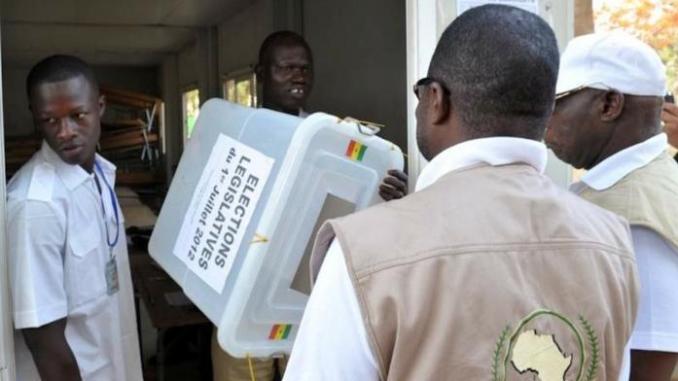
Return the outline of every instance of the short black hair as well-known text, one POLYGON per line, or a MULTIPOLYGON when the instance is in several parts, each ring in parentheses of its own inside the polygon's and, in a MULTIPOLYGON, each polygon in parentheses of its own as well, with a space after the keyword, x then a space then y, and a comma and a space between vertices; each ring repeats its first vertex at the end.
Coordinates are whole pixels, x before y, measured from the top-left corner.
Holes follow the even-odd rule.
POLYGON ((473 137, 502 136, 513 136, 541 140, 549 117, 553 108, 559 61, 557 42, 553 31, 545 21, 535 14, 514 7, 502 5, 485 5, 466 11, 450 24, 441 37, 433 56, 429 69, 429 76, 445 85, 450 92, 451 99, 459 114, 463 128, 473 137))
POLYGON ((26 89, 29 101, 33 90, 41 84, 57 82, 66 80, 81 76, 87 80, 94 91, 98 96, 99 89, 98 82, 90 66, 78 57, 67 55, 52 55, 35 64, 30 71, 26 80, 26 89))
POLYGON ((270 62, 273 50, 279 46, 302 46, 307 52, 310 60, 312 61, 312 52, 308 43, 302 36, 292 31, 287 30, 283 30, 272 33, 265 38, 260 47, 258 59, 260 65, 266 65, 270 62))

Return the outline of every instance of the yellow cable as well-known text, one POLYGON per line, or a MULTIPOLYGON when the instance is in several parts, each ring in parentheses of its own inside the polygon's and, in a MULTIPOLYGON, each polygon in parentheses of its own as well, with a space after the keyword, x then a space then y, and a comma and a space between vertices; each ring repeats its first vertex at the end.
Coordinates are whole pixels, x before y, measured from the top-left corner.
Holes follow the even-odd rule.
POLYGON ((262 243, 266 243, 268 242, 268 238, 266 236, 260 235, 257 233, 255 233, 255 234, 252 241, 251 240, 250 244, 262 243))
POLYGON ((248 363, 250 373, 251 381, 256 381, 255 373, 252 361, 252 359, 249 353, 247 353, 246 356, 248 363))

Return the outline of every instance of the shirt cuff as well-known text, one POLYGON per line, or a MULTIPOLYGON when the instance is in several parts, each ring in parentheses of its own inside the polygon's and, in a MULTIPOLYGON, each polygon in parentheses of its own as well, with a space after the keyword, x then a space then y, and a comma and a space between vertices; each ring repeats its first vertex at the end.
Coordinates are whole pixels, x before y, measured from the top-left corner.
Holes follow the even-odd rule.
POLYGON ((68 312, 67 305, 66 303, 61 303, 49 307, 26 311, 14 311, 14 323, 15 329, 36 328, 66 317, 68 312))
POLYGON ((632 350, 655 351, 678 353, 678 335, 669 333, 653 332, 633 332, 631 339, 631 344, 630 346, 632 350))

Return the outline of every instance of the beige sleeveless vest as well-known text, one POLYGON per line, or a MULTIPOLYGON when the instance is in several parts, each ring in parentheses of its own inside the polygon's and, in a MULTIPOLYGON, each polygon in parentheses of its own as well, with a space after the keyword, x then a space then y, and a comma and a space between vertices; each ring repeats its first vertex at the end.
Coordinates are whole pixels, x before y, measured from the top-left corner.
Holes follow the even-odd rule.
POLYGON ((435 380, 564 380, 617 380, 625 345, 631 333, 637 308, 638 284, 627 225, 621 218, 558 188, 547 178, 525 164, 498 167, 480 166, 451 172, 429 187, 400 200, 383 204, 325 224, 318 235, 311 264, 317 269, 332 239, 336 237, 341 245, 360 306, 369 341, 379 367, 381 380, 416 381, 435 380))
POLYGON ((631 225, 641 226, 651 229, 659 234, 676 248, 678 248, 678 166, 669 153, 665 152, 647 165, 632 172, 608 189, 599 192, 587 186, 580 192, 580 196, 627 219, 631 225))

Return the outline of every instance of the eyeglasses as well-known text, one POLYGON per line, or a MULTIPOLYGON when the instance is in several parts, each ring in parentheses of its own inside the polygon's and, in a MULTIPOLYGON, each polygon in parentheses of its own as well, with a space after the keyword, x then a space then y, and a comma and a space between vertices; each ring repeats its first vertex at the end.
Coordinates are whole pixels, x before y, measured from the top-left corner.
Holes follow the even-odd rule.
POLYGON ((442 89, 445 95, 450 95, 450 92, 441 81, 435 79, 430 77, 424 77, 417 81, 413 87, 413 91, 418 100, 420 98, 419 89, 420 87, 424 86, 428 86, 432 84, 433 83, 438 83, 442 89))
POLYGON ((555 101, 557 101, 567 97, 581 91, 585 89, 590 86, 584 85, 572 89, 555 95, 555 101))
POLYGON ((579 86, 575 88, 555 95, 555 100, 556 102, 565 98, 588 88, 594 89, 605 90, 609 91, 614 89, 608 86, 601 82, 595 82, 597 83, 592 83, 579 86))

